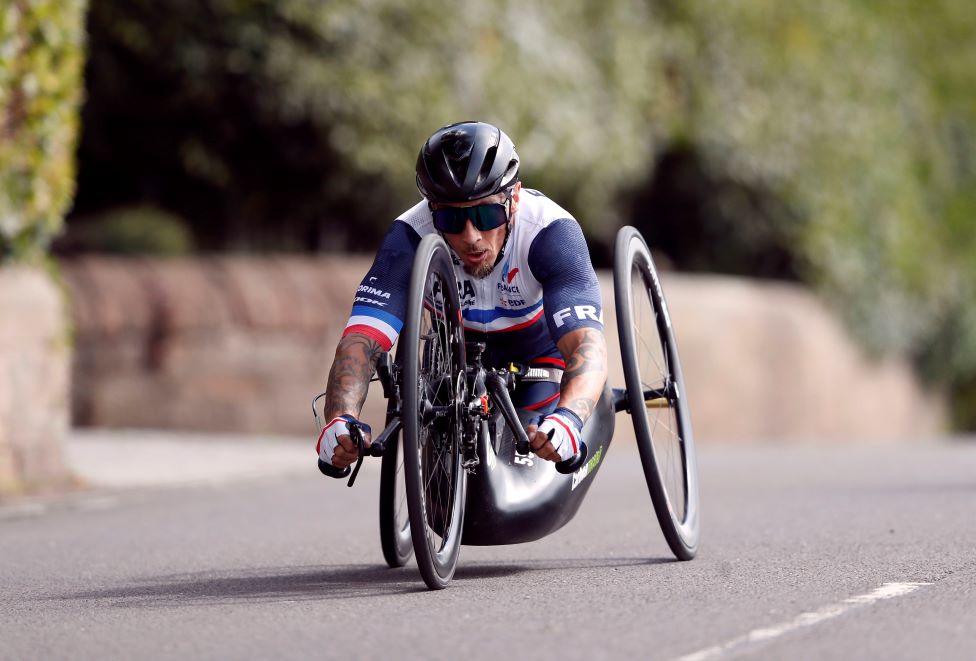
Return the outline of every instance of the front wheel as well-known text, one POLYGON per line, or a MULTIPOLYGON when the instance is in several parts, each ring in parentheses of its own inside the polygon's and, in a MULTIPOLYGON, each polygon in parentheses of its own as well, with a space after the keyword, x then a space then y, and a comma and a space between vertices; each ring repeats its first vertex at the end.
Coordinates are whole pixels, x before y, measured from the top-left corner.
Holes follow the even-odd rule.
POLYGON ((432 589, 444 588, 453 576, 458 558, 463 523, 466 477, 462 464, 463 403, 465 399, 465 348, 458 291, 449 250, 443 238, 429 234, 419 244, 413 266, 404 331, 400 338, 402 354, 403 432, 404 473, 410 528, 418 566, 427 586, 432 589))
POLYGON ((635 228, 626 226, 617 233, 614 258, 614 281, 617 322, 628 400, 645 478, 659 523, 670 548, 678 559, 691 560, 697 552, 699 540, 699 497, 695 450, 687 398, 671 321, 659 278, 646 243, 635 228))

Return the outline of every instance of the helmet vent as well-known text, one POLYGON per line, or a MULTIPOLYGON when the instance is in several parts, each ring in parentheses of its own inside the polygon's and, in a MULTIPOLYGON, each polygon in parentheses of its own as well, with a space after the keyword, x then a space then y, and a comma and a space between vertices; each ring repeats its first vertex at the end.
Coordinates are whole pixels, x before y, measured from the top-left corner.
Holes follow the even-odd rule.
POLYGON ((445 146, 442 153, 456 184, 463 182, 468 168, 473 144, 463 131, 453 131, 444 135, 443 140, 445 146))
POLYGON ((497 146, 492 146, 487 149, 477 180, 480 186, 490 174, 494 164, 497 153, 497 146))

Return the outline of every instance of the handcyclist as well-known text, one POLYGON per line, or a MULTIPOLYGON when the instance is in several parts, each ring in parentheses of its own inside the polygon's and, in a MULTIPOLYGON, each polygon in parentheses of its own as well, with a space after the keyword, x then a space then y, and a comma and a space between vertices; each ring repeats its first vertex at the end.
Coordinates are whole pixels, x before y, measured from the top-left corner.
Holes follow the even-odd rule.
POLYGON ((423 145, 416 163, 416 183, 424 199, 395 219, 357 293, 328 378, 325 408, 326 425, 317 441, 320 459, 341 469, 358 460, 357 448, 348 435, 348 423, 358 420, 379 355, 390 350, 403 325, 414 253, 423 236, 437 231, 450 247, 459 289, 465 340, 485 342, 484 365, 500 367, 516 361, 531 368, 513 398, 515 405, 537 415, 526 429, 532 449, 540 458, 560 462, 577 453, 581 429, 600 399, 607 377, 607 351, 603 331, 601 293, 580 226, 572 215, 538 191, 523 187, 519 178, 519 157, 510 138, 496 126, 481 122, 463 122, 439 128, 423 145))

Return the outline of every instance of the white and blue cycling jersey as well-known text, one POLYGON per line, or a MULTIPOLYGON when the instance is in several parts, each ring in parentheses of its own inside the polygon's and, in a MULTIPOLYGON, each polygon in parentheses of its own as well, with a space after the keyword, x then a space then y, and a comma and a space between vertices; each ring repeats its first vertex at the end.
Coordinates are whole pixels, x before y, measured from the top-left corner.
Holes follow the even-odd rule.
MULTIPOLYGON (((452 255, 459 289, 466 341, 484 341, 487 346, 483 358, 486 365, 499 366, 511 361, 540 365, 565 366, 556 344, 563 335, 578 328, 589 327, 602 330, 602 300, 599 286, 580 226, 568 212, 538 191, 523 188, 517 213, 502 259, 487 277, 476 278, 466 273, 456 255, 452 255)), ((411 270, 415 251, 422 237, 436 231, 427 202, 422 200, 395 220, 357 292, 351 314, 343 335, 358 333, 375 339, 385 351, 391 348, 403 326, 411 270)))

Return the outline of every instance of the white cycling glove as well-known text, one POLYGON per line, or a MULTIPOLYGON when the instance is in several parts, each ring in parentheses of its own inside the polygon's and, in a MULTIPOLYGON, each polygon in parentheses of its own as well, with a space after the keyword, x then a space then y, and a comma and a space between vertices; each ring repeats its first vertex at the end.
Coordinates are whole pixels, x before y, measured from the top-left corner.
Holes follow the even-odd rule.
POLYGON ((363 432, 367 435, 371 431, 369 426, 359 421, 351 415, 346 414, 332 419, 322 430, 319 435, 316 448, 320 459, 331 465, 335 450, 335 448, 339 445, 338 436, 349 435, 349 422, 357 423, 361 427, 363 432))
POLYGON ((583 425, 582 421, 576 413, 566 407, 560 407, 544 418, 538 426, 538 431, 548 435, 551 431, 550 441, 554 449, 559 455, 561 460, 569 459, 578 453, 580 445, 580 433, 583 425))

